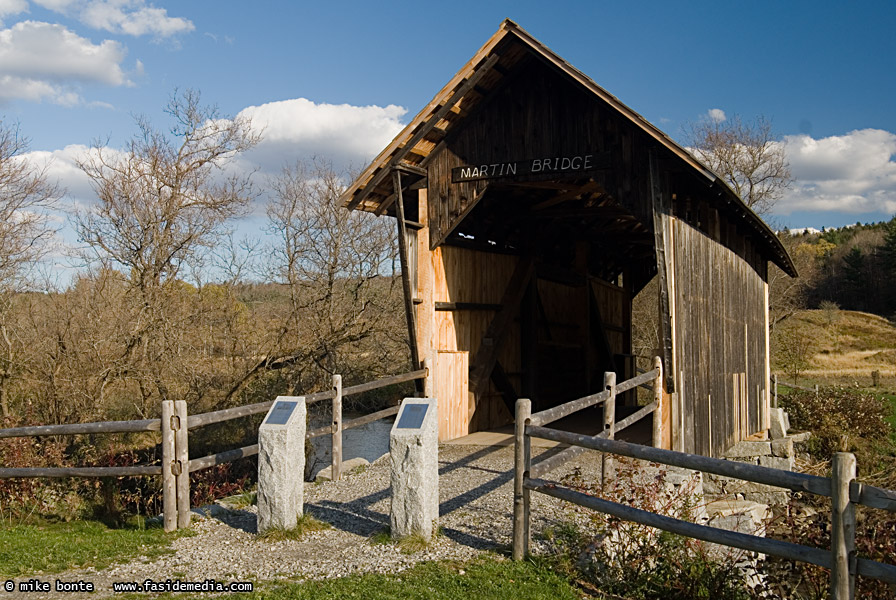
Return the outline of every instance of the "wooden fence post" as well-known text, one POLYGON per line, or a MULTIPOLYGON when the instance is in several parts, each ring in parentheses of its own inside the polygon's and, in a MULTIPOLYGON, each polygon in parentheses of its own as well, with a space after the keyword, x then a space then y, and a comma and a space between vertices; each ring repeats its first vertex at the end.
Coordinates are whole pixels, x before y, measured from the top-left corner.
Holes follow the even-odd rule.
POLYGON ((654 362, 654 367, 658 372, 654 385, 654 399, 656 403, 656 408, 653 415, 653 425, 652 440, 654 448, 664 448, 663 443, 663 429, 664 425, 663 420, 664 411, 663 400, 663 389, 662 385, 663 379, 663 360, 657 355, 654 362))
POLYGON ((427 372, 424 382, 424 397, 429 398, 437 398, 434 367, 432 359, 429 356, 423 359, 423 367, 427 372))
MULTIPOLYGON (((605 372, 604 377, 604 388, 610 391, 609 397, 604 404, 604 429, 607 433, 607 439, 611 440, 615 438, 615 428, 616 388, 616 374, 613 372, 605 372)), ((602 489, 609 482, 615 479, 613 456, 607 453, 602 453, 602 489)))
POLYGON ((531 400, 522 398, 517 400, 515 407, 515 452, 514 475, 514 510, 512 559, 521 560, 528 554, 529 510, 529 499, 530 491, 523 487, 524 480, 528 475, 528 437, 525 433, 526 424, 531 414, 531 400))
POLYGON ((342 388, 342 379, 340 374, 334 374, 332 378, 332 384, 334 392, 334 396, 332 400, 332 418, 331 441, 331 477, 332 481, 337 481, 341 478, 342 460, 342 439, 343 435, 342 414, 342 401, 343 397, 342 388))
POLYGON ((772 377, 773 389, 773 408, 778 409, 778 375, 774 374, 772 377))
POLYGON ((164 530, 168 532, 173 531, 177 528, 177 518, 176 485, 175 474, 176 470, 175 459, 175 436, 172 427, 174 416, 174 402, 169 400, 163 400, 161 410, 161 430, 162 470, 163 516, 164 530))
POLYGON ((832 514, 831 537, 832 564, 831 575, 831 597, 835 600, 850 600, 854 599, 856 566, 855 541, 856 521, 855 506, 850 500, 850 484, 857 477, 856 457, 850 453, 835 453, 832 462, 832 514))
POLYGON ((177 528, 189 528, 191 518, 190 511, 190 489, 189 466, 188 433, 188 417, 186 401, 173 401, 175 417, 172 424, 174 430, 175 446, 175 462, 176 468, 177 528))

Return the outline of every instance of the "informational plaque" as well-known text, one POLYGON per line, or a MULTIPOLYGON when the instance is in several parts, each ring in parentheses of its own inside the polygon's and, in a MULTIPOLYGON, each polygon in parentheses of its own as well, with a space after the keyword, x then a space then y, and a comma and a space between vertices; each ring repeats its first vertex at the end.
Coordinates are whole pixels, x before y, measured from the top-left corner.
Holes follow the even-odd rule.
POLYGON ((423 423, 429 406, 425 404, 410 404, 405 406, 400 416, 396 427, 400 429, 419 429, 423 423))
POLYGON ((276 401, 273 407, 270 411, 264 423, 270 425, 285 425, 294 411, 298 403, 295 401, 276 401))

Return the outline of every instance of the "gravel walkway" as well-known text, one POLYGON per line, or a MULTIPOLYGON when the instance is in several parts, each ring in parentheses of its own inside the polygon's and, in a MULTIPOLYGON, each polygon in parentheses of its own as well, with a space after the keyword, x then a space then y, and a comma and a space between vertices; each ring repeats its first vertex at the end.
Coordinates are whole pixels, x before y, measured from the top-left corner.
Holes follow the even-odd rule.
MULTIPOLYGON (((334 526, 330 529, 309 533, 301 539, 276 542, 256 539, 256 507, 236 509, 218 505, 204 508, 192 526, 197 535, 177 539, 172 545, 174 553, 154 559, 139 559, 99 571, 84 570, 49 576, 34 575, 45 581, 92 581, 97 594, 40 593, 41 598, 100 598, 112 596, 112 582, 177 579, 182 581, 255 582, 278 579, 321 579, 362 572, 396 573, 422 561, 450 559, 467 560, 482 552, 509 547, 512 528, 513 447, 440 446, 440 524, 442 533, 428 549, 408 554, 392 543, 374 544, 368 538, 388 526, 390 505, 389 486, 390 465, 388 455, 336 482, 305 484, 305 511, 334 526)), ((573 516, 581 509, 541 494, 532 494, 532 532, 573 516)), ((599 457, 590 451, 552 474, 555 479, 579 465, 587 478, 599 476, 599 457)), ((537 538, 533 536, 533 552, 539 549, 537 538)), ((533 456, 545 450, 533 448, 533 456)))

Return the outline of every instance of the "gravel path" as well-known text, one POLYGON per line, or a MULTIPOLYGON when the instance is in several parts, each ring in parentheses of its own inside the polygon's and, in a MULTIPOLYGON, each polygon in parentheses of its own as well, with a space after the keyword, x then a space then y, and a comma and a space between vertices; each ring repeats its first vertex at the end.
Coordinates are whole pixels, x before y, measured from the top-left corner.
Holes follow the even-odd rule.
MULTIPOLYGON (((467 560, 482 552, 509 546, 512 528, 513 447, 440 446, 440 524, 442 533, 428 549, 408 554, 392 543, 374 544, 368 538, 388 526, 390 505, 389 486, 390 463, 388 455, 338 481, 305 486, 305 511, 333 528, 309 533, 300 540, 269 541, 256 539, 256 507, 237 509, 216 505, 202 509, 203 517, 194 516, 193 529, 197 535, 176 539, 172 545, 174 553, 153 559, 138 559, 102 570, 79 570, 51 576, 35 575, 45 581, 91 581, 98 594, 40 593, 41 598, 100 598, 112 596, 112 582, 155 580, 203 581, 211 579, 224 583, 281 579, 321 579, 361 572, 398 572, 422 561, 450 559, 467 560)), ((532 494, 532 532, 573 516, 581 509, 541 494, 532 494)), ((552 474, 555 478, 579 465, 586 477, 598 477, 600 460, 590 451, 552 474)), ((533 551, 538 551, 538 540, 533 538, 533 551)), ((545 450, 533 448, 533 456, 545 450)))

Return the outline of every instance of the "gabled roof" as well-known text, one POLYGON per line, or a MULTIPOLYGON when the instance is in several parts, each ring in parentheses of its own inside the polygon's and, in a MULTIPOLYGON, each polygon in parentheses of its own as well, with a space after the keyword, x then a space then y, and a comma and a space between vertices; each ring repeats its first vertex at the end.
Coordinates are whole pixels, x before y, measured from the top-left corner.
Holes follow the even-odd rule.
POLYGON ((342 195, 339 201, 347 208, 382 214, 391 207, 395 197, 390 173, 396 167, 408 173, 421 175, 431 157, 436 155, 454 129, 461 127, 466 116, 499 85, 516 64, 532 53, 542 59, 611 107, 667 150, 681 163, 718 192, 727 206, 737 212, 762 242, 763 253, 791 276, 796 276, 796 271, 791 259, 774 233, 753 211, 749 209, 727 184, 686 150, 641 116, 541 43, 509 19, 504 21, 499 29, 352 183, 342 195))

